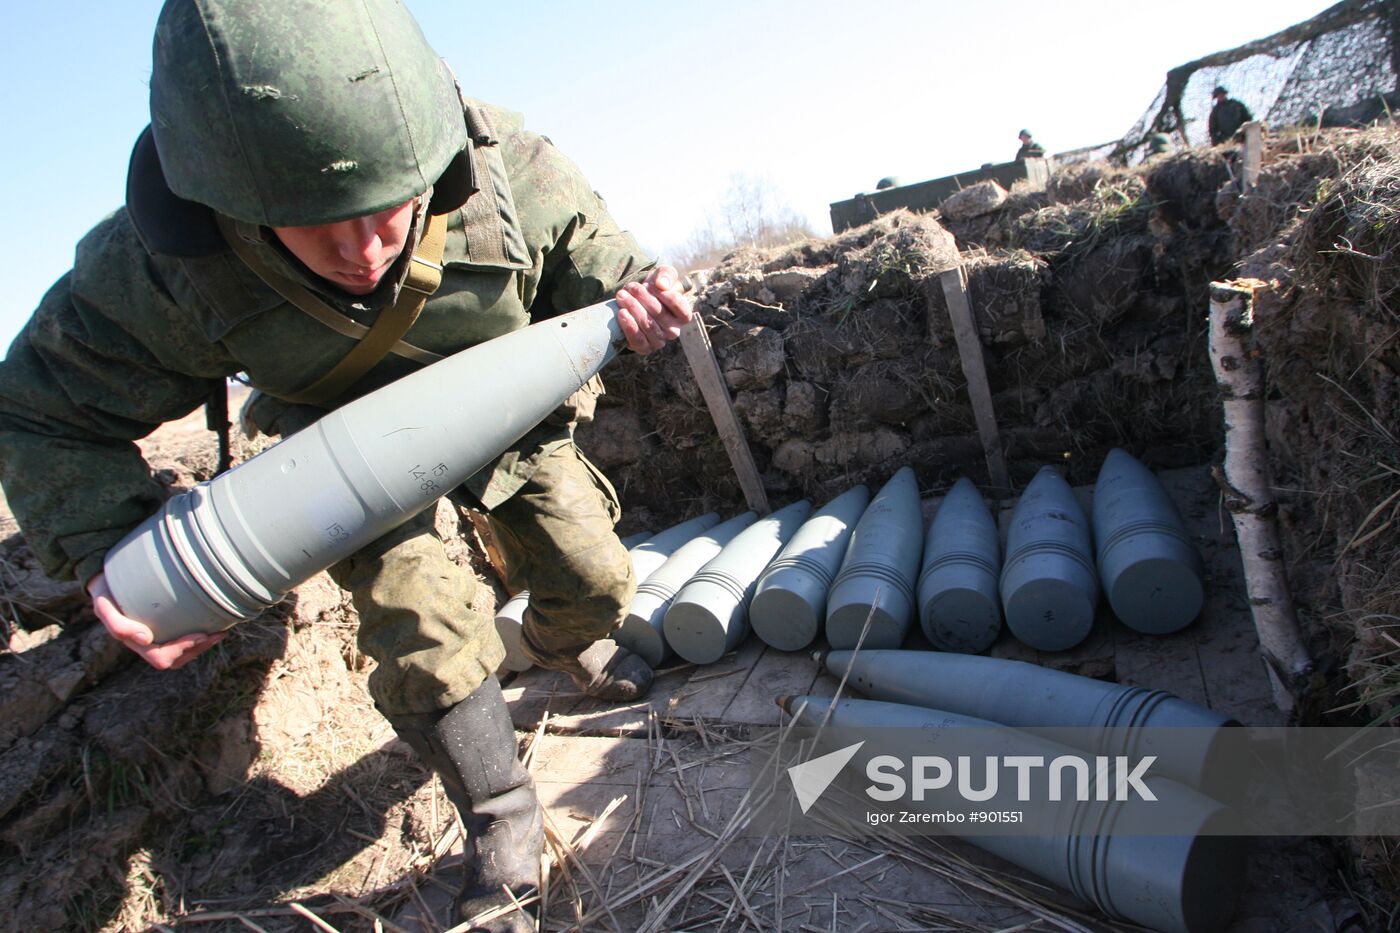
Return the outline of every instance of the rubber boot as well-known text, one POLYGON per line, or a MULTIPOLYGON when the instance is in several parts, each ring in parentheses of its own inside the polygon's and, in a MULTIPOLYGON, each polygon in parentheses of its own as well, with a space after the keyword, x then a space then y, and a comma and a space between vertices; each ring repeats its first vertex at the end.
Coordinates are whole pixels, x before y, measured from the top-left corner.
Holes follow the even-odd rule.
POLYGON ((566 673, 581 692, 592 698, 617 702, 630 702, 643 698, 652 686, 654 674, 646 660, 610 639, 597 640, 576 656, 543 652, 533 643, 530 634, 530 612, 527 608, 520 643, 521 652, 537 666, 566 673))
MULTIPOLYGON (((439 775, 449 798, 458 810, 466 834, 464 886, 455 904, 459 923, 489 910, 513 906, 502 886, 507 886, 519 901, 538 893, 540 882, 540 857, 543 840, 543 818, 531 775, 519 761, 515 733, 498 681, 491 676, 475 691, 453 707, 432 713, 388 718, 398 735, 439 775)), ((469 929, 486 933, 532 933, 536 929, 533 906, 529 917, 517 910, 469 929)))

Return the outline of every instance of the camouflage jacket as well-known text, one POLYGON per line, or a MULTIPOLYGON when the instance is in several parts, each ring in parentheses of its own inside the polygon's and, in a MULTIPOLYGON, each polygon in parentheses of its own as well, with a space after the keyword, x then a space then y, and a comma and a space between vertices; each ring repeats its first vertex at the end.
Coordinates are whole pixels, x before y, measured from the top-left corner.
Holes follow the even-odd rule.
POLYGON ((1227 98, 1212 106, 1208 120, 1208 132, 1212 145, 1218 145, 1230 140, 1243 125, 1253 119, 1252 113, 1245 104, 1233 98, 1227 98))
MULTIPOLYGON (((103 220, 79 242, 73 269, 51 288, 0 364, 0 483, 31 547, 52 577, 86 580, 100 571, 104 552, 160 505, 164 495, 134 443, 163 423, 184 417, 207 399, 212 382, 240 372, 270 397, 296 392, 329 371, 354 343, 286 302, 219 241, 207 250, 160 251, 136 220, 129 186, 128 205, 103 220)), ((469 100, 466 107, 477 193, 449 219, 443 281, 403 340, 443 356, 526 325, 532 316, 545 317, 602 300, 620 283, 640 277, 651 266, 630 234, 620 230, 577 168, 543 137, 524 131, 518 115, 469 100)), ((547 421, 466 485, 489 508, 505 500, 525 482, 542 452, 568 441, 568 427, 547 421)), ((395 282, 360 300, 325 285, 254 228, 238 227, 266 261, 296 278, 338 309, 365 325, 395 297, 408 260, 402 256, 395 282)), ((421 365, 391 354, 358 381, 336 406, 398 378, 421 365)), ((298 425, 320 412, 302 410, 298 425)))
POLYGON ((1037 142, 1032 140, 1021 145, 1015 156, 1014 161, 1023 161, 1028 158, 1043 158, 1045 155, 1045 149, 1037 142))

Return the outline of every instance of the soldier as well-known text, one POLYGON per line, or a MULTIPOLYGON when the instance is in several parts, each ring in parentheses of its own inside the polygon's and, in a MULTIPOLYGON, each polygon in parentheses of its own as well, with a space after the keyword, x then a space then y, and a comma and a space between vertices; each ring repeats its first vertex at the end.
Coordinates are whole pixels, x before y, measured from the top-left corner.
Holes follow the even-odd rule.
MULTIPOLYGON (((461 96, 449 71, 396 0, 305 0, 292 20, 276 0, 167 0, 156 27, 149 125, 133 149, 125 207, 104 219, 78 244, 74 268, 49 291, 0 366, 0 481, 34 551, 52 576, 80 579, 107 631, 157 669, 179 668, 223 637, 193 634, 162 644, 114 604, 101 571, 104 553, 161 503, 163 495, 133 441, 196 408, 233 373, 244 372, 261 393, 246 415, 265 432, 286 434, 440 356, 616 293, 619 324, 631 349, 646 354, 674 338, 692 313, 673 268, 654 265, 617 225, 574 165, 510 112, 461 96)), ((475 579, 447 559, 429 510, 330 569, 359 611, 358 645, 378 663, 369 680, 374 701, 400 735, 440 776, 468 831, 466 880, 457 908, 465 919, 537 888, 543 818, 494 672, 505 655, 490 618, 470 610, 475 579)), ((590 694, 619 700, 639 697, 652 681, 647 664, 607 639, 636 590, 630 562, 612 529, 620 509, 613 488, 574 446, 570 426, 584 397, 535 429, 459 491, 488 513, 514 584, 532 590, 522 647, 541 666, 567 671, 590 694)), ((482 927, 500 932, 534 929, 515 911, 482 927)))
POLYGON ((1015 156, 1015 161, 1019 162, 1029 158, 1045 158, 1045 152, 1044 147, 1034 140, 1029 130, 1023 128, 1018 135, 1021 145, 1015 156))
POLYGON ((1223 86, 1216 86, 1212 93, 1214 103, 1208 119, 1208 131, 1212 145, 1219 145, 1230 140, 1245 123, 1253 119, 1253 115, 1246 105, 1236 99, 1229 97, 1227 89, 1223 86))
POLYGON ((1154 156, 1171 153, 1171 141, 1169 136, 1165 133, 1158 132, 1151 135, 1148 139, 1148 148, 1147 157, 1150 158, 1154 156))

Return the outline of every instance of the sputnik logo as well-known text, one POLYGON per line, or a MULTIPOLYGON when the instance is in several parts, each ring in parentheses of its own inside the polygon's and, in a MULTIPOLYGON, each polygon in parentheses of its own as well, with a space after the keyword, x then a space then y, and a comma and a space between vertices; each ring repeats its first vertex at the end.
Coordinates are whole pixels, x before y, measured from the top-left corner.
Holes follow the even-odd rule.
POLYGON ((865 742, 861 741, 841 749, 788 768, 788 774, 804 816, 827 789, 865 742))

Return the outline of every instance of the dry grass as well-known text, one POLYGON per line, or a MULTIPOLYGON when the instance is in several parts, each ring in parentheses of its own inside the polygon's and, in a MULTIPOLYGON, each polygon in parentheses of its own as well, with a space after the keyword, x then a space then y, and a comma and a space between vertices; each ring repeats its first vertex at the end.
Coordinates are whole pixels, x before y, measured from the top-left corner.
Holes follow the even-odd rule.
POLYGON ((1400 159, 1396 156, 1400 130, 1386 128, 1361 137, 1345 136, 1321 153, 1336 164, 1337 171, 1318 185, 1313 207, 1307 211, 1294 254, 1294 264, 1303 279, 1320 288, 1336 280, 1353 295, 1367 301, 1394 318, 1400 309, 1394 305, 1400 282, 1396 259, 1400 256, 1400 159))
MULTIPOLYGON (((1400 616, 1365 614, 1353 619, 1353 625, 1359 636, 1358 650, 1350 669, 1356 700, 1343 708, 1366 713, 1372 726, 1394 724, 1400 715, 1400 616)), ((1386 603, 1400 602, 1400 592, 1392 591, 1382 594, 1386 603)))
POLYGON ((1148 217, 1154 205, 1139 174, 1106 174, 1096 179, 1092 188, 1084 198, 1054 204, 1016 219, 1008 232, 1008 246, 1013 249, 1022 249, 1039 255, 1048 261, 1064 261, 1086 254, 1112 238, 1146 231, 1148 217))

